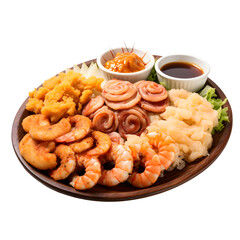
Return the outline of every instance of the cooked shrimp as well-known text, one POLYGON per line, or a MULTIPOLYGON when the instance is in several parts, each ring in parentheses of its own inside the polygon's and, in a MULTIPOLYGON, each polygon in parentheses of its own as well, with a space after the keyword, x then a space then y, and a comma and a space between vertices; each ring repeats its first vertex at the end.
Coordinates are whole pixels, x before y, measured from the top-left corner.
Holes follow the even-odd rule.
POLYGON ((115 165, 113 169, 107 170, 102 167, 101 177, 99 178, 98 183, 102 185, 109 186, 115 186, 122 182, 126 181, 131 173, 133 168, 133 158, 132 158, 130 149, 122 145, 116 143, 112 143, 112 145, 109 151, 103 156, 101 156, 100 160, 102 164, 104 164, 108 162, 114 162, 115 165))
POLYGON ((49 173, 50 177, 51 177, 56 180, 62 180, 67 178, 74 170, 76 166, 76 161, 74 152, 69 146, 61 144, 62 145, 57 146, 55 152, 57 156, 61 159, 61 165, 56 169, 50 171, 49 173))
POLYGON ((50 126, 50 122, 47 116, 46 116, 42 114, 35 114, 37 115, 33 115, 27 116, 27 117, 23 119, 22 124, 22 126, 25 132, 29 132, 31 127, 36 125, 39 126, 50 126))
POLYGON ((88 137, 84 139, 79 142, 75 142, 70 144, 69 146, 72 148, 75 153, 80 153, 91 148, 93 146, 94 142, 94 141, 92 137, 88 137))
POLYGON ((70 124, 68 119, 64 118, 57 123, 49 126, 47 126, 33 125, 30 129, 29 134, 30 132, 31 137, 35 139, 35 140, 46 141, 50 141, 54 140, 58 137, 71 131, 71 124, 70 124))
POLYGON ((145 136, 148 138, 150 144, 157 153, 160 158, 160 160, 163 165, 165 169, 168 169, 173 162, 177 148, 174 140, 169 136, 164 133, 160 132, 151 132, 153 133, 149 133, 145 136))
POLYGON ((33 166, 41 170, 54 169, 57 165, 57 159, 56 154, 52 153, 54 151, 55 147, 55 143, 53 142, 40 142, 35 140, 31 137, 29 133, 27 133, 20 142, 19 147, 20 153, 27 162, 33 166))
POLYGON ((58 142, 71 142, 76 141, 82 139, 90 132, 91 124, 91 120, 88 118, 84 116, 80 115, 77 115, 69 117, 70 123, 75 126, 72 130, 72 131, 65 134, 55 139, 57 143, 58 142))
POLYGON ((110 136, 111 141, 119 144, 124 144, 124 140, 118 132, 110 132, 112 133, 108 133, 109 138, 110 136))
POLYGON ((104 105, 104 100, 102 96, 98 95, 97 97, 93 98, 89 101, 87 105, 85 105, 82 111, 82 115, 87 116, 88 116, 95 112, 99 109, 104 105))
POLYGON ((106 134, 99 131, 93 131, 92 134, 93 138, 97 141, 96 147, 93 149, 87 152, 87 155, 90 156, 99 156, 107 152, 111 146, 111 141, 110 137, 106 134))
MULTIPOLYGON (((148 187, 155 183, 157 180, 161 172, 161 163, 160 158, 148 143, 143 143, 140 149, 137 148, 138 154, 138 158, 134 159, 134 168, 132 175, 128 178, 128 182, 132 185, 139 188, 143 188, 148 187), (144 168, 144 172, 138 172, 140 166, 144 168)), ((134 154, 136 158, 136 153, 134 153, 134 154)))
POLYGON ((76 174, 73 177, 71 182, 70 183, 71 186, 78 190, 82 190, 89 189, 96 185, 100 177, 101 173, 101 165, 97 157, 89 157, 85 155, 79 154, 76 155, 76 156, 78 164, 80 167, 81 168, 85 168, 85 174, 81 176, 80 176, 76 174))

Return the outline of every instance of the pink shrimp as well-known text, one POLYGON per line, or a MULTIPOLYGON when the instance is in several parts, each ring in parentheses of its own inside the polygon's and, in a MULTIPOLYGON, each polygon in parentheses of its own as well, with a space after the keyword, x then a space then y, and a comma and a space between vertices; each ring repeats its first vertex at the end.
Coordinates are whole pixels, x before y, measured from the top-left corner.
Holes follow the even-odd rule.
MULTIPOLYGON (((151 147, 148 143, 143 143, 139 149, 136 148, 133 154, 134 158, 134 170, 132 174, 128 179, 128 182, 132 185, 139 188, 143 188, 148 187, 155 183, 157 180, 161 172, 161 162, 159 157, 156 153, 151 147), (143 172, 139 172, 138 173, 140 165, 144 170, 143 172)), ((130 150, 134 149, 133 145, 130 150)))
POLYGON ((85 105, 82 111, 82 114, 85 116, 89 116, 93 113, 97 111, 99 109, 104 105, 104 101, 103 97, 99 95, 99 96, 96 97, 91 99, 87 104, 88 105, 85 105))
POLYGON ((149 142, 149 143, 153 148, 160 158, 160 160, 166 170, 168 169, 173 162, 177 149, 175 142, 171 137, 162 132, 151 132, 153 133, 149 133, 145 136, 148 138, 149 142))
POLYGON ((133 167, 133 158, 132 158, 130 149, 129 149, 123 145, 118 144, 116 143, 112 143, 112 145, 109 151, 104 155, 100 157, 100 161, 103 165, 102 169, 101 176, 98 181, 99 184, 107 186, 115 186, 122 182, 125 182, 128 178, 132 171, 133 167), (115 165, 112 169, 106 170, 108 169, 104 169, 104 164, 108 162, 112 162, 113 161, 115 165))
POLYGON ((70 123, 75 126, 71 131, 55 139, 56 142, 73 142, 82 139, 90 132, 91 126, 91 120, 88 118, 84 116, 80 115, 77 115, 69 117, 70 123))
POLYGON ((78 190, 84 190, 89 189, 96 185, 100 177, 101 173, 101 165, 97 157, 89 157, 85 155, 79 154, 76 155, 76 156, 78 164, 81 169, 85 168, 85 174, 81 176, 80 176, 76 174, 73 177, 71 182, 70 183, 71 186, 78 190))

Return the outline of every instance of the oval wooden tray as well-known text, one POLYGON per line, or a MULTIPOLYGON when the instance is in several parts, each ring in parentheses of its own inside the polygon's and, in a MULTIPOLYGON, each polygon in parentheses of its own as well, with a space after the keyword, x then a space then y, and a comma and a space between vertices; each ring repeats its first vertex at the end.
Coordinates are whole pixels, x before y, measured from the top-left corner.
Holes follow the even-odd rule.
MULTIPOLYGON (((232 109, 228 101, 225 105, 228 109, 230 123, 227 123, 223 131, 214 135, 213 138, 213 144, 209 152, 209 156, 200 159, 190 164, 186 164, 186 167, 180 171, 176 169, 170 172, 166 172, 164 178, 159 178, 157 182, 150 187, 143 189, 136 189, 126 182, 114 187, 108 187, 97 185, 90 190, 82 191, 77 191, 68 184, 68 181, 64 181, 58 182, 49 177, 44 171, 41 171, 33 167, 24 160, 19 151, 19 143, 25 133, 21 125, 23 119, 31 113, 24 109, 28 100, 27 98, 21 106, 15 117, 12 128, 12 143, 16 154, 23 167, 36 179, 48 187, 61 193, 84 199, 102 201, 118 201, 134 199, 145 197, 164 192, 180 185, 186 182, 199 174, 212 164, 222 152, 227 143, 231 133, 232 125, 232 109)), ((222 100, 226 97, 222 91, 212 80, 208 79, 206 84, 207 84, 215 88, 218 95, 222 100)), ((92 62, 96 62, 96 58, 85 63, 88 65, 92 62)), ((159 58, 159 55, 154 57, 159 58)), ((81 64, 77 65, 81 67, 81 64)))

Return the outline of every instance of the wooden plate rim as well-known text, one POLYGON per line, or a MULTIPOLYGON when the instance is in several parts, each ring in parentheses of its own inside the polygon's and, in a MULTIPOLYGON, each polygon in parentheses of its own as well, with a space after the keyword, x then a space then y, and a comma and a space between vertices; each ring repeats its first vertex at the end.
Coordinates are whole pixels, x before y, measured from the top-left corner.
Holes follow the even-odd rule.
MULTIPOLYGON (((20 119, 22 119, 25 108, 28 98, 23 102, 14 119, 12 127, 12 136, 11 136, 13 148, 18 159, 26 171, 43 184, 52 189, 58 192, 71 196, 75 197, 89 200, 102 201, 117 201, 130 200, 149 196, 164 192, 171 189, 176 187, 190 180, 199 174, 211 165, 217 158, 221 153, 227 144, 231 134, 233 120, 232 111, 229 101, 224 105, 228 107, 228 111, 230 122, 226 124, 224 129, 221 134, 225 139, 218 144, 218 149, 211 149, 210 155, 204 158, 200 159, 199 168, 195 171, 186 173, 183 177, 181 181, 176 181, 179 179, 174 179, 164 184, 142 189, 134 189, 130 191, 126 192, 122 192, 112 191, 111 188, 107 188, 107 192, 103 192, 79 191, 76 190, 70 186, 54 180, 47 176, 42 172, 36 169, 29 164, 24 160, 20 154, 19 149, 19 144, 18 135, 21 128, 21 124, 20 119)), ((208 78, 206 85, 208 84, 216 89, 216 93, 223 99, 226 97, 222 90, 212 80, 208 78)), ((88 66, 92 62, 96 62, 96 59, 85 62, 88 66)), ((155 55, 156 60, 161 56, 155 55)))

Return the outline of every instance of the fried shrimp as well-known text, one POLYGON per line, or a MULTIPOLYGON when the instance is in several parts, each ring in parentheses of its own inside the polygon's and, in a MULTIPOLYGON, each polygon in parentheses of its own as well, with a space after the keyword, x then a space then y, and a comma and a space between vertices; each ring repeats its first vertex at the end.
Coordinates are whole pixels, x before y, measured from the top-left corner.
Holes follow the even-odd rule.
POLYGON ((52 153, 54 151, 55 147, 55 143, 53 142, 40 142, 35 140, 31 137, 29 133, 27 133, 20 142, 19 147, 20 153, 27 162, 33 166, 41 170, 54 169, 57 165, 57 159, 56 154, 52 153))
POLYGON ((148 143, 142 143, 139 150, 138 146, 131 146, 131 150, 133 150, 134 162, 134 168, 133 172, 129 178, 128 177, 128 182, 132 185, 139 188, 143 188, 148 187, 155 183, 157 180, 161 172, 161 163, 160 158, 148 143), (141 167, 145 171, 140 172, 141 167))
POLYGON ((29 132, 31 127, 34 126, 42 126, 40 127, 46 126, 50 126, 50 122, 47 116, 46 116, 42 114, 36 114, 38 115, 33 115, 27 116, 27 117, 23 119, 22 124, 22 126, 25 132, 29 132))
POLYGON ((115 186, 122 182, 126 181, 131 173, 132 173, 133 165, 133 160, 130 149, 122 145, 116 143, 112 143, 112 145, 109 151, 104 155, 100 157, 100 161, 103 165, 101 173, 101 176, 98 181, 99 184, 107 186, 115 186), (114 162, 115 166, 111 169, 107 170, 108 169, 104 169, 104 164, 106 164, 109 162, 114 162))
POLYGON ((75 142, 70 144, 69 146, 72 148, 75 153, 80 153, 85 151, 89 149, 93 146, 94 142, 93 138, 92 137, 88 137, 84 139, 79 142, 75 142))
POLYGON ((160 158, 160 160, 166 170, 168 169, 173 162, 175 156, 176 150, 177 152, 177 147, 174 140, 169 136, 164 133, 160 132, 151 132, 153 133, 149 133, 145 136, 148 138, 149 142, 149 143, 157 153, 160 158))
POLYGON ((91 126, 91 120, 88 118, 84 116, 80 115, 77 115, 69 117, 70 123, 74 126, 71 131, 55 139, 57 143, 58 142, 73 142, 82 139, 90 132, 91 126))
POLYGON ((77 161, 77 162, 80 168, 84 168, 85 170, 85 174, 81 176, 80 176, 76 174, 74 175, 70 184, 72 186, 76 189, 79 190, 84 190, 89 189, 96 185, 100 177, 101 173, 101 165, 97 157, 89 157, 85 155, 79 154, 76 155, 77 161))
POLYGON ((34 140, 45 141, 52 141, 61 136, 71 131, 71 124, 70 124, 68 119, 64 118, 57 123, 49 126, 45 125, 46 126, 34 125, 30 128, 29 132, 32 138, 36 139, 34 140))
POLYGON ((76 161, 74 151, 69 146, 61 144, 62 145, 57 146, 55 152, 56 154, 61 160, 60 166, 56 169, 50 171, 49 173, 50 177, 51 177, 56 180, 62 180, 67 178, 74 170, 76 166, 76 161))
POLYGON ((87 152, 87 155, 90 156, 99 156, 106 153, 109 149, 111 146, 111 141, 110 137, 106 134, 99 131, 94 131, 92 132, 92 136, 97 142, 96 147, 93 149, 87 152))

